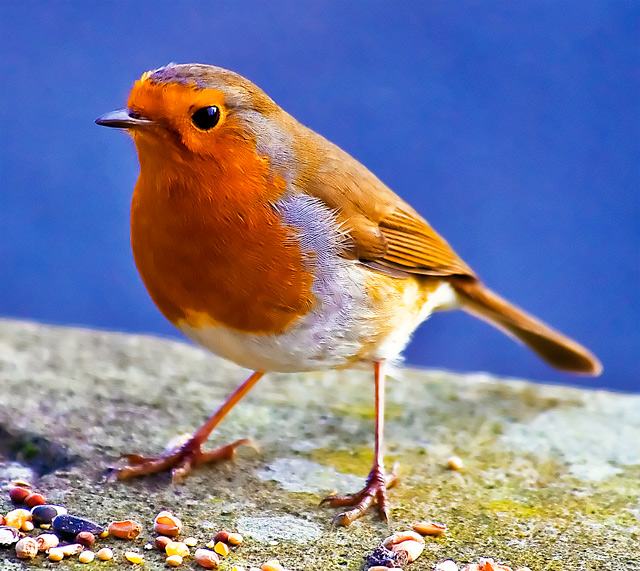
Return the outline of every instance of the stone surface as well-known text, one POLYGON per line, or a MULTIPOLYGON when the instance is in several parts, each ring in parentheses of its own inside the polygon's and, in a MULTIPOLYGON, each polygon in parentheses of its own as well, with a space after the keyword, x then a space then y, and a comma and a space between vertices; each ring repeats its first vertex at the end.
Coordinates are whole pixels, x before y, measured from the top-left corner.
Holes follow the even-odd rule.
MULTIPOLYGON (((212 446, 248 436, 261 445, 259 454, 247 447, 240 449, 235 462, 199 467, 180 485, 172 485, 168 473, 119 483, 105 481, 106 470, 125 452, 157 453, 178 434, 194 431, 248 373, 189 345, 154 338, 46 326, 0 320, 0 513, 11 509, 5 485, 13 478, 29 479, 51 502, 66 506, 70 512, 102 523, 129 518, 143 523, 144 530, 134 542, 100 539, 95 547, 110 546, 116 555, 109 569, 132 569, 122 556, 125 550, 145 552, 145 569, 165 569, 164 559, 157 550, 143 551, 143 547, 153 536, 152 521, 159 510, 169 509, 183 520, 185 537, 193 535, 206 544, 219 529, 239 530, 246 535, 244 543, 225 560, 222 570, 236 564, 248 567, 276 558, 293 570, 360 570, 367 554, 392 531, 409 529, 415 521, 432 519, 447 524, 448 532, 439 538, 426 538, 425 553, 406 569, 432 570, 436 563, 450 558, 459 564, 489 557, 515 568, 526 565, 533 570, 639 570, 640 564, 640 396, 588 391, 495 378, 480 374, 466 376, 434 371, 397 370, 388 384, 387 465, 400 461, 403 481, 390 492, 392 522, 387 526, 371 514, 346 529, 331 530, 332 509, 317 508, 321 497, 334 490, 349 492, 363 483, 372 459, 373 419, 373 378, 367 371, 347 371, 312 374, 267 375, 211 437, 212 446), (445 466, 452 453, 464 459, 464 470, 455 473, 445 466)), ((0 569, 78 566, 76 557, 53 564, 39 555, 33 563, 19 562, 10 549, 0 549, 0 569)), ((185 568, 196 569, 194 561, 185 561, 185 568)))

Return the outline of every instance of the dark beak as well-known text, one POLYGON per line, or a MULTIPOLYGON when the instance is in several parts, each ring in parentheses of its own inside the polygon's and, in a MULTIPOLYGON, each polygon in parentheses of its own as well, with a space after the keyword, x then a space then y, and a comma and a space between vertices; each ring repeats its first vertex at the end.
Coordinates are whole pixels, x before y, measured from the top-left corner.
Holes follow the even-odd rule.
POLYGON ((125 108, 105 114, 94 121, 99 125, 110 127, 125 129, 132 129, 149 126, 153 126, 154 122, 144 118, 137 112, 125 108))

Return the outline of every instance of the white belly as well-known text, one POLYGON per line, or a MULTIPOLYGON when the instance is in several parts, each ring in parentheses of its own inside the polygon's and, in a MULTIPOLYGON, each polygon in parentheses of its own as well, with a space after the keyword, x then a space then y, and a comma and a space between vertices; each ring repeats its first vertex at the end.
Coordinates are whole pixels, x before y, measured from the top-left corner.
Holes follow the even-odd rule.
POLYGON ((371 269, 339 255, 343 238, 330 210, 318 200, 304 195, 297 195, 283 200, 278 206, 285 222, 300 232, 300 249, 308 255, 307 262, 312 268, 315 279, 310 289, 316 300, 311 311, 296 320, 282 333, 273 335, 247 333, 216 325, 203 326, 195 328, 183 322, 177 326, 190 339, 214 353, 249 369, 261 371, 297 372, 346 367, 375 362, 382 359, 391 360, 397 359, 416 327, 435 310, 457 306, 455 291, 444 281, 433 289, 424 303, 415 303, 425 295, 420 295, 421 282, 412 278, 404 280, 401 288, 393 286, 378 288, 384 290, 375 302, 366 290, 371 284, 371 269))

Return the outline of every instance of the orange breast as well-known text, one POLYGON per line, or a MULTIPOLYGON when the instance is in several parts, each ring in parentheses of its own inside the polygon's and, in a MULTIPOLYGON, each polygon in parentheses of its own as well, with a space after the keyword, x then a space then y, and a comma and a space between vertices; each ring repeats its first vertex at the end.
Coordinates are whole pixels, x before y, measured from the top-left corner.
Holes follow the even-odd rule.
POLYGON ((265 334, 282 332, 294 319, 310 311, 312 303, 310 288, 313 278, 304 267, 302 257, 291 229, 284 226, 272 204, 285 190, 285 181, 269 173, 267 160, 257 155, 246 141, 232 139, 219 141, 224 162, 200 157, 186 157, 143 133, 135 135, 141 166, 141 174, 133 195, 131 224, 132 246, 136 265, 153 300, 165 316, 176 325, 185 322, 192 326, 219 324, 239 331, 265 334))

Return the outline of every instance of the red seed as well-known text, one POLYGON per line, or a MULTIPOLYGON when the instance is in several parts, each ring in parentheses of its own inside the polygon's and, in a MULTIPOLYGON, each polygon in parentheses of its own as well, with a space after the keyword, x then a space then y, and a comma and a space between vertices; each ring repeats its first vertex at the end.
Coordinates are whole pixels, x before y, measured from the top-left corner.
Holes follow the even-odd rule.
POLYGON ((23 487, 14 487, 9 491, 10 499, 16 504, 22 504, 27 496, 32 494, 31 490, 23 487))
POLYGON ((123 539, 131 540, 136 538, 142 530, 142 525, 137 522, 129 520, 122 521, 111 522, 108 529, 110 535, 123 539))
POLYGON ((82 545, 86 547, 91 547, 95 543, 96 539, 94 534, 90 532, 79 532, 75 538, 75 542, 82 545))
POLYGON ((226 531, 227 530, 222 530, 217 533, 214 538, 214 543, 221 542, 225 542, 229 539, 230 532, 226 531))
POLYGON ((24 499, 24 503, 28 508, 32 508, 38 505, 44 505, 46 502, 46 500, 42 494, 36 493, 31 493, 24 499))
POLYGON ((172 539, 166 536, 157 536, 155 539, 155 545, 157 549, 164 553, 165 551, 166 546, 173 541, 172 539))

